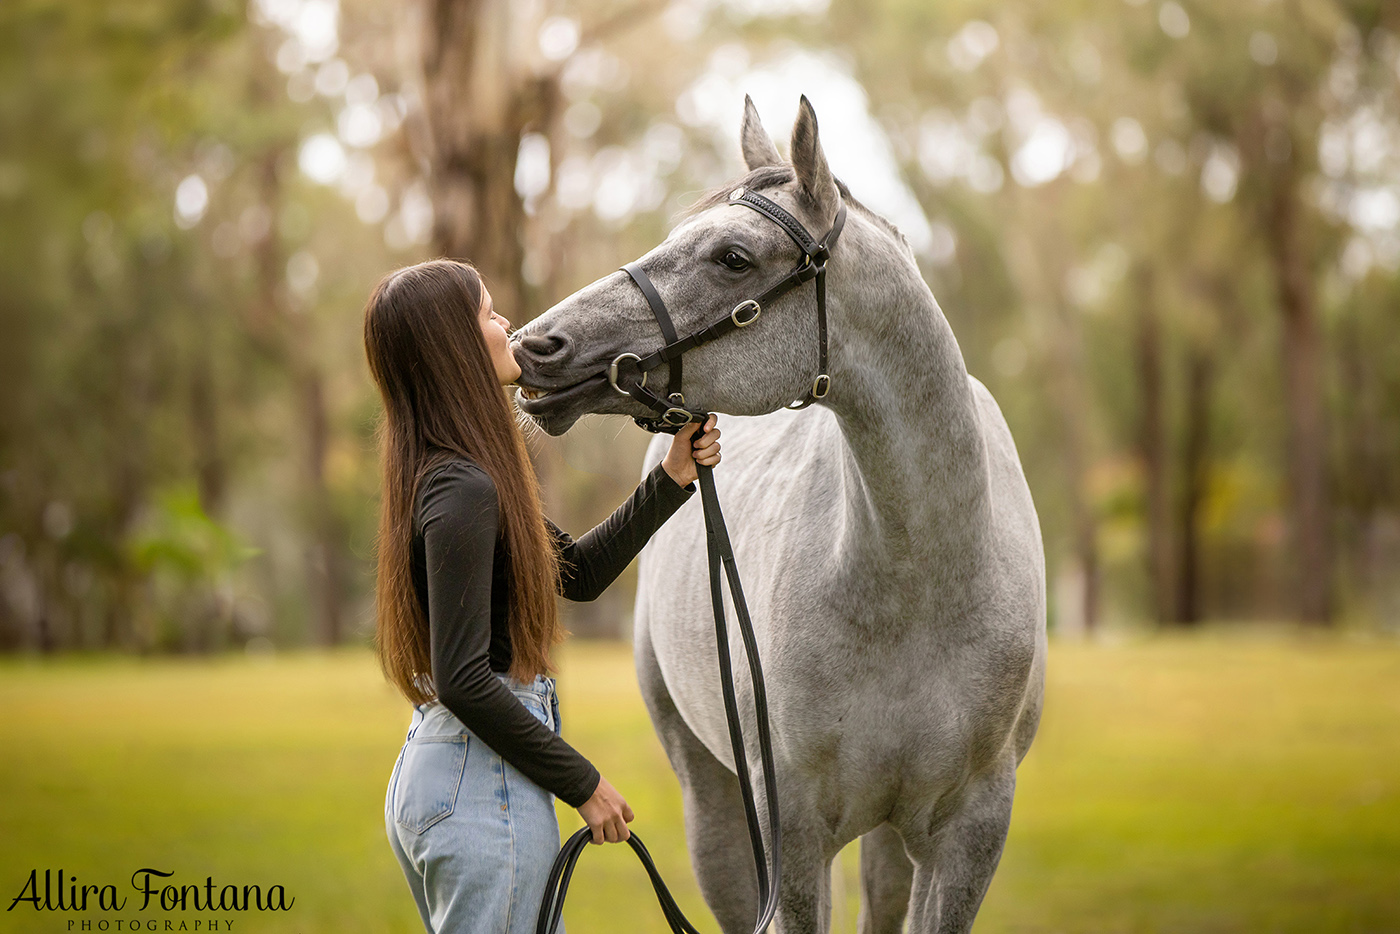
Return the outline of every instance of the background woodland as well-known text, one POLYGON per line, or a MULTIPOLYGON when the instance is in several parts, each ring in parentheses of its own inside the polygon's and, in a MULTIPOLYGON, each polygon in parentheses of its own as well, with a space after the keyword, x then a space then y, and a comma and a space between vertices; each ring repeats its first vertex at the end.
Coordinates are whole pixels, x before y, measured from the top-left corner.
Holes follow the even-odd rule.
MULTIPOLYGON (((434 255, 471 259, 486 275, 498 308, 517 326, 657 243, 686 203, 740 172, 736 132, 746 92, 782 142, 801 92, 813 99, 835 173, 907 233, 972 372, 996 394, 1017 441, 1046 535, 1052 629, 1060 634, 1241 620, 1400 631, 1400 7, 1378 0, 981 0, 692 0, 688 1, 286 0, 77 3, 7 0, 0 20, 0 649, 196 652, 368 641, 372 632, 378 400, 364 362, 361 323, 367 292, 385 271, 434 255)), ((532 439, 552 518, 576 534, 602 518, 634 487, 647 436, 623 418, 589 418, 563 439, 532 439)), ((627 586, 569 612, 576 634, 625 635, 632 596, 627 586)))

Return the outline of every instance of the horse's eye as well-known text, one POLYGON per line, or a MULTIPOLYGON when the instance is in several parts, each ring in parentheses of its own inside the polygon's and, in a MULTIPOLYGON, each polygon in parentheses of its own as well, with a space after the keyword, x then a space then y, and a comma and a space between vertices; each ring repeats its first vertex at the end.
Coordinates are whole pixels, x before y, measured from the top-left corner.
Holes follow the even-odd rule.
POLYGON ((749 264, 748 260, 740 254, 734 251, 728 251, 721 260, 729 268, 735 270, 742 270, 748 268, 749 264))

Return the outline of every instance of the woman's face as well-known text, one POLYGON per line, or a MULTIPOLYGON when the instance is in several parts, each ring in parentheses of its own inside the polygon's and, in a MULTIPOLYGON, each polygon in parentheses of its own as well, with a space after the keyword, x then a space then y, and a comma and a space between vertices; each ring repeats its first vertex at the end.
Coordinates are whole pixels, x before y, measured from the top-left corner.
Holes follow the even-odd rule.
POLYGON ((483 301, 479 316, 481 329, 489 352, 495 367, 498 380, 503 386, 513 383, 521 374, 521 369, 510 350, 509 335, 510 322, 495 312, 493 302, 489 293, 482 285, 483 301))

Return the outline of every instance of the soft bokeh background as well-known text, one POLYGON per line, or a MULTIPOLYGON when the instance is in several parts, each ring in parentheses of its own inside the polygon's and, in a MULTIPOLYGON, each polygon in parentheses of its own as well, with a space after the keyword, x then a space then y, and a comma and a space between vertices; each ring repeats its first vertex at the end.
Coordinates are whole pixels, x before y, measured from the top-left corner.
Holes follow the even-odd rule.
MULTIPOLYGON (((0 13, 0 644, 6 754, 0 761, 0 891, 17 890, 34 865, 125 877, 154 818, 113 776, 147 787, 180 782, 190 821, 165 824, 162 854, 201 875, 230 852, 249 874, 277 874, 286 854, 358 853, 352 892, 411 923, 373 802, 401 739, 408 709, 379 682, 369 652, 378 471, 373 435, 378 409, 360 343, 363 300, 383 272, 435 254, 470 258, 485 271, 498 307, 517 325, 657 242, 686 203, 740 172, 736 129, 747 92, 782 147, 801 92, 813 101, 834 172, 908 235, 973 373, 997 395, 1019 446, 1046 538, 1053 638, 1051 700, 1042 736, 1023 769, 1016 827, 982 922, 999 930, 1379 930, 1399 927, 1400 849, 1395 739, 1400 707, 1400 7, 1383 0, 947 0, 516 0, 154 0, 101 3, 6 0, 0 13), (1103 775, 1137 788, 1168 792, 1165 809, 1115 799, 1103 775), (286 784, 342 802, 343 814, 292 806, 286 784), (292 749, 324 757, 310 772, 277 758, 292 749), (375 708, 337 721, 344 692, 375 708), (202 781, 239 774, 235 798, 202 781)), ((667 815, 678 885, 688 885, 674 786, 633 694, 609 707, 607 682, 626 677, 631 573, 597 602, 568 608, 570 629, 598 641, 565 665, 579 744, 653 757, 634 774, 667 815)), ((551 516, 576 533, 605 516, 634 486, 647 436, 625 419, 588 418, 563 439, 532 439, 551 516)), ((351 930, 328 890, 308 882, 298 929, 351 930)), ((642 888, 617 855, 618 886, 642 888)))

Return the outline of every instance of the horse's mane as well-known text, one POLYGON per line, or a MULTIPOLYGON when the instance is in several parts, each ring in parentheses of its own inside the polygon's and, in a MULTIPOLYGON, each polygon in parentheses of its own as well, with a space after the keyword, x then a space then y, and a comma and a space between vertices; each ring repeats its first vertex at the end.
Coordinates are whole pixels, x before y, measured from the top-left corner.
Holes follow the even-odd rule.
MULTIPOLYGON (((683 216, 691 216, 727 201, 730 192, 741 186, 751 190, 760 191, 777 187, 795 180, 795 171, 790 164, 781 163, 759 167, 752 170, 742 177, 708 191, 686 209, 683 216)), ((868 208, 851 194, 848 188, 840 179, 833 176, 842 198, 850 207, 881 227, 912 257, 913 251, 907 239, 892 222, 868 208)))

